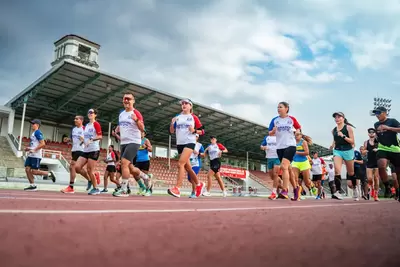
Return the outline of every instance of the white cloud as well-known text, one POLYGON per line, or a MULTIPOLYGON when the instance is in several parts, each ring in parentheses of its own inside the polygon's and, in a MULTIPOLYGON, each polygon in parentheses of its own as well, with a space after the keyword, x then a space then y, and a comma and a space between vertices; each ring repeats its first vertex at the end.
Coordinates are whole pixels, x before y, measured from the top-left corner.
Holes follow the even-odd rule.
POLYGON ((315 54, 318 54, 325 51, 330 51, 334 49, 334 47, 331 43, 326 40, 319 40, 316 42, 311 44, 310 47, 311 51, 315 54))
POLYGON ((210 107, 215 109, 217 110, 224 111, 224 110, 221 103, 212 103, 211 102, 210 107))

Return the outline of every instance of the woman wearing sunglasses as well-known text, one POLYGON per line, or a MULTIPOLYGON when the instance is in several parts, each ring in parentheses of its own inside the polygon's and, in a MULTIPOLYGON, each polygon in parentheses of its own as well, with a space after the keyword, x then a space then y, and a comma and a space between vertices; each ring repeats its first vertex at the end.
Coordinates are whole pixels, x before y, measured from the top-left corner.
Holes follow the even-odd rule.
POLYGON ((179 156, 178 167, 178 176, 176 185, 166 191, 172 196, 180 198, 180 188, 182 185, 186 172, 187 172, 192 182, 196 184, 196 197, 199 197, 203 193, 204 183, 200 182, 196 174, 193 170, 190 162, 190 158, 196 146, 196 134, 200 135, 204 135, 204 128, 197 116, 192 113, 192 102, 188 99, 184 99, 180 101, 182 112, 172 119, 170 126, 170 134, 176 133, 176 143, 179 156))
POLYGON ((96 163, 98 160, 100 153, 100 141, 102 138, 102 130, 100 124, 96 120, 98 111, 95 109, 90 109, 88 112, 89 123, 85 126, 84 131, 84 135, 83 140, 84 148, 83 153, 78 159, 76 166, 76 172, 81 173, 83 167, 86 165, 87 173, 90 178, 88 185, 87 190, 89 190, 89 195, 95 195, 100 194, 100 190, 99 190, 95 172, 96 163), (93 186, 91 190, 90 189, 93 186))

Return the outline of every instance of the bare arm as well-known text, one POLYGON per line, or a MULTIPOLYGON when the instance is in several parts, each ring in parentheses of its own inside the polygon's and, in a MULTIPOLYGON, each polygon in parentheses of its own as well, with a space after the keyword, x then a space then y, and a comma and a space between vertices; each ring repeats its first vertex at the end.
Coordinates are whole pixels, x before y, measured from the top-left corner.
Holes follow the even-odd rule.
POLYGON ((150 152, 152 152, 152 146, 149 140, 147 138, 145 142, 145 143, 147 151, 150 152))

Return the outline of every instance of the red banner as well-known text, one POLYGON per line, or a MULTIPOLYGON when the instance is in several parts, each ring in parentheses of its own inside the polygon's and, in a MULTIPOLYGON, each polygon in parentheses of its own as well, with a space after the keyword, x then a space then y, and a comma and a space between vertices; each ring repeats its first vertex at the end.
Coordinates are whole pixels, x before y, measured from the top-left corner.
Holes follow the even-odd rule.
POLYGON ((220 172, 222 176, 226 176, 232 178, 246 179, 246 171, 247 170, 238 168, 227 166, 221 166, 220 171, 220 172))

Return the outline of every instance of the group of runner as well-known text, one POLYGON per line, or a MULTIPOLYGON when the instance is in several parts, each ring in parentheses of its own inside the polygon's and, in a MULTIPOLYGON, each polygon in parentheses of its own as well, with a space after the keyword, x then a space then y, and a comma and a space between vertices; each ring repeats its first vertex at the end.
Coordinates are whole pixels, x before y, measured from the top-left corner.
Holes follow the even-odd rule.
POLYGON ((345 164, 347 173, 346 177, 347 185, 353 192, 354 199, 358 201, 361 196, 365 199, 372 197, 375 201, 379 201, 379 184, 381 179, 384 186, 385 197, 389 196, 391 192, 388 177, 387 167, 390 166, 394 184, 396 199, 399 199, 399 183, 397 179, 400 171, 400 142, 396 134, 400 132, 400 124, 396 119, 388 118, 386 107, 379 107, 372 112, 378 119, 373 128, 368 129, 369 138, 360 149, 360 151, 354 151, 355 141, 353 130, 354 126, 348 121, 342 112, 336 112, 332 115, 337 126, 332 130, 333 142, 329 149, 333 149, 333 164, 326 165, 323 159, 319 157, 317 152, 310 152, 309 147, 312 143, 311 138, 302 133, 300 124, 294 117, 289 115, 289 104, 281 101, 278 106, 278 116, 273 118, 269 126, 269 136, 266 136, 261 145, 261 149, 266 151, 267 165, 269 173, 273 181, 273 189, 269 198, 273 200, 277 198, 288 199, 289 181, 293 188, 293 195, 291 199, 295 201, 300 200, 302 191, 302 180, 311 193, 317 194, 316 199, 324 198, 323 182, 324 170, 328 178, 332 198, 339 200, 343 199, 341 192, 342 170, 342 165, 345 164), (368 183, 365 181, 368 176, 368 183), (281 171, 281 179, 279 173, 281 171))
MULTIPOLYGON (((334 164, 326 165, 323 159, 319 157, 318 152, 310 152, 309 147, 312 143, 312 139, 303 133, 297 119, 289 115, 289 104, 281 101, 278 105, 278 114, 269 124, 269 134, 262 142, 261 149, 265 150, 269 172, 273 181, 273 189, 269 199, 283 198, 289 199, 289 182, 293 188, 293 201, 300 200, 303 193, 302 182, 319 199, 326 197, 323 188, 324 176, 328 177, 332 198, 341 199, 341 176, 342 164, 346 165, 347 174, 346 178, 348 187, 352 189, 356 201, 362 195, 366 198, 368 187, 363 179, 362 166, 366 165, 366 173, 374 200, 378 201, 379 184, 380 178, 385 186, 385 196, 390 192, 390 188, 386 168, 390 162, 392 169, 392 175, 400 172, 400 147, 397 135, 400 130, 399 121, 388 117, 386 108, 380 107, 373 111, 378 120, 372 128, 368 129, 369 138, 360 149, 359 155, 354 151, 355 141, 352 126, 341 111, 332 114, 337 126, 332 130, 333 140, 332 144, 334 164)), ((150 163, 149 153, 152 149, 151 143, 145 136, 145 128, 142 114, 134 106, 135 100, 132 93, 125 93, 123 98, 124 111, 120 112, 118 127, 111 133, 120 143, 121 154, 117 153, 112 145, 109 146, 105 161, 107 165, 104 178, 104 188, 101 192, 98 185, 101 181, 94 170, 100 155, 100 141, 103 137, 100 124, 96 120, 98 111, 91 108, 88 112, 89 123, 83 127, 83 116, 76 116, 71 138, 72 146, 72 158, 70 166, 70 185, 61 191, 65 193, 74 193, 74 185, 76 173, 81 174, 88 182, 89 195, 95 195, 108 191, 108 178, 117 186, 112 196, 125 197, 130 194, 129 181, 131 175, 139 185, 139 194, 151 196, 153 184, 149 173, 150 163)), ((188 98, 180 101, 182 111, 171 119, 170 133, 176 135, 176 143, 179 156, 178 165, 178 175, 176 185, 168 189, 168 194, 175 197, 181 197, 180 189, 186 174, 192 185, 191 198, 210 195, 213 176, 217 180, 224 196, 227 195, 220 173, 222 153, 229 152, 222 144, 218 143, 215 136, 210 137, 210 144, 206 149, 198 142, 199 136, 205 134, 204 127, 197 116, 193 114, 193 103, 188 98), (202 156, 209 155, 210 165, 207 187, 198 178, 202 156)), ((36 191, 36 186, 33 180, 33 174, 47 175, 55 181, 55 173, 39 171, 41 151, 45 144, 40 129, 40 120, 33 120, 31 142, 27 150, 29 154, 25 164, 30 186, 24 190, 36 191)), ((396 178, 395 185, 398 194, 398 183, 396 178)))

